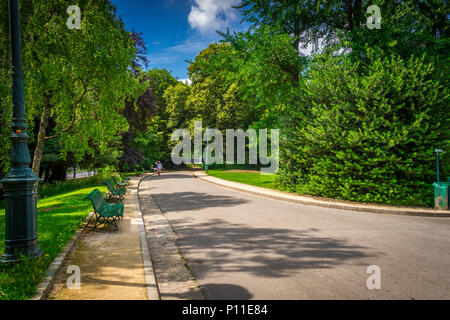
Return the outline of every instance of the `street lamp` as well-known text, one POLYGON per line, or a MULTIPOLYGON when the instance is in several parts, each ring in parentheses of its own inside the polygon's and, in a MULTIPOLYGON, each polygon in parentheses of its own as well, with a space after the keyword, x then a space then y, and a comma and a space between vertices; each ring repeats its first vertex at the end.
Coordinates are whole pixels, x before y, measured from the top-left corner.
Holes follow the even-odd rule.
MULTIPOLYGON (((208 136, 206 142, 206 150, 205 167, 205 172, 208 173, 209 151, 209 135, 208 136)), ((209 126, 205 132, 205 135, 207 130, 209 134, 209 132, 209 126)))
POLYGON ((24 106, 24 96, 20 28, 18 0, 9 0, 9 7, 11 42, 12 72, 13 87, 12 94, 12 131, 10 138, 12 143, 11 162, 11 167, 5 179, 1 180, 5 191, 5 249, 1 259, 3 263, 16 262, 22 254, 34 258, 40 257, 42 253, 38 245, 37 234, 37 196, 33 191, 33 186, 38 179, 33 173, 29 166, 31 160, 27 142, 30 138, 26 132, 26 116, 24 106))
POLYGON ((439 153, 440 153, 444 150, 440 149, 435 149, 436 157, 436 166, 437 178, 437 182, 439 182, 439 153))

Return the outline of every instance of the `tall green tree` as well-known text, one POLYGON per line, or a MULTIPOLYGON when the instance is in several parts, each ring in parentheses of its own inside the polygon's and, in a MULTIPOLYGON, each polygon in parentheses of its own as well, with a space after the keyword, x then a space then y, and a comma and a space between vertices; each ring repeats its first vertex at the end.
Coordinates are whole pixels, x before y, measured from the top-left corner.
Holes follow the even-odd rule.
POLYGON ((169 118, 167 124, 167 126, 171 132, 172 131, 179 128, 185 128, 187 121, 195 117, 195 113, 187 108, 186 103, 190 93, 190 89, 188 85, 179 82, 173 86, 169 86, 166 90, 164 94, 164 98, 167 104, 167 111, 169 114, 169 118))
MULTIPOLYGON (((101 152, 107 152, 109 143, 115 135, 128 128, 127 120, 119 114, 124 105, 126 99, 142 93, 143 89, 135 78, 130 76, 132 64, 137 53, 129 33, 125 30, 123 22, 116 15, 115 7, 107 0, 82 0, 78 2, 81 12, 81 29, 69 29, 65 23, 69 17, 66 11, 73 2, 62 0, 47 2, 39 2, 28 0, 22 0, 21 4, 24 68, 25 72, 26 106, 31 130, 35 121, 38 128, 35 140, 36 147, 34 153, 32 166, 35 174, 39 174, 39 169, 45 144, 50 139, 58 139, 61 155, 63 159, 70 152, 78 162, 86 153, 94 154, 92 146, 96 145, 101 152), (54 122, 54 127, 49 128, 49 122, 54 122)), ((0 13, 4 16, 6 9, 3 1, 0 13)))
POLYGON ((145 157, 139 149, 139 146, 134 143, 134 140, 142 134, 147 132, 150 119, 155 116, 157 107, 155 96, 151 87, 149 85, 149 78, 144 75, 143 81, 148 87, 146 91, 136 99, 128 99, 123 110, 123 114, 129 124, 128 131, 122 134, 122 146, 123 152, 118 165, 121 170, 126 170, 142 163, 145 159, 145 157))
POLYGON ((226 42, 230 44, 232 49, 222 54, 232 55, 230 59, 232 66, 227 77, 228 82, 235 82, 238 86, 243 101, 253 116, 253 122, 259 122, 258 127, 273 128, 279 126, 280 110, 291 104, 296 98, 297 89, 302 81, 302 73, 307 65, 307 59, 298 55, 297 51, 291 45, 291 36, 274 32, 268 26, 260 26, 251 32, 230 34, 222 34, 226 42))
MULTIPOLYGON (((253 23, 253 29, 263 25, 269 26, 275 31, 292 36, 292 45, 297 49, 313 44, 317 52, 320 47, 336 44, 348 46, 354 50, 362 44, 375 45, 379 47, 386 47, 396 42, 398 44, 397 53, 405 53, 409 54, 426 50, 441 50, 448 45, 448 40, 449 24, 448 12, 450 4, 445 0, 310 0, 243 0, 235 7, 240 10, 246 20, 253 23), (370 5, 375 5, 380 8, 381 18, 381 30, 369 30, 366 25, 368 16, 367 10, 370 5), (348 41, 342 42, 343 37, 348 41)), ((364 48, 360 48, 357 53, 364 53, 364 48)))
POLYGON ((0 5, 0 85, 0 120, 2 124, 0 127, 0 177, 6 174, 9 168, 10 152, 10 141, 9 137, 11 130, 9 123, 11 123, 11 77, 10 70, 11 66, 9 56, 9 39, 8 35, 9 29, 7 13, 4 6, 6 2, 4 0, 0 5))
POLYGON ((299 46, 305 46, 309 44, 314 44, 318 47, 322 41, 328 44, 335 43, 339 33, 346 30, 351 31, 361 27, 365 22, 364 18, 366 7, 371 4, 374 4, 373 1, 363 0, 291 0, 243 0, 235 7, 240 10, 244 17, 256 27, 263 25, 271 26, 273 29, 285 34, 292 36, 292 44, 295 49, 299 51, 299 46))
POLYGON ((442 131, 434 113, 435 107, 448 99, 448 93, 439 82, 432 78, 433 66, 422 58, 403 59, 398 55, 387 56, 375 49, 369 49, 366 55, 368 59, 367 63, 355 62, 348 56, 335 57, 331 55, 317 56, 308 73, 307 80, 302 88, 302 100, 297 109, 290 109, 290 115, 282 145, 280 184, 301 193, 358 201, 429 206, 432 202, 432 183, 435 177, 433 152, 436 144, 448 150, 450 146, 449 136, 442 131))
POLYGON ((146 142, 142 148, 147 159, 147 164, 154 164, 156 160, 163 161, 166 168, 169 166, 170 162, 168 162, 171 156, 171 149, 168 142, 171 136, 171 132, 167 124, 169 120, 169 113, 167 109, 167 102, 164 97, 164 93, 170 86, 174 86, 180 82, 166 69, 155 69, 147 70, 146 75, 149 77, 151 86, 156 99, 156 103, 157 107, 155 116, 150 119, 148 123, 148 128, 145 139, 141 140, 146 142))

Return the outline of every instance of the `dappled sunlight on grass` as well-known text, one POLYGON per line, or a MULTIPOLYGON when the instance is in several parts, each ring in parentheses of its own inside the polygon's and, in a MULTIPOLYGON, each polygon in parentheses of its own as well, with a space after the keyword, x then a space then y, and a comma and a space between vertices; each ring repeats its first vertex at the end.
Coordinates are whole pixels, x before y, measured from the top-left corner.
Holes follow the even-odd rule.
POLYGON ((213 169, 208 171, 208 175, 209 175, 226 180, 243 183, 260 187, 275 189, 274 183, 276 175, 263 175, 258 172, 236 172, 233 170, 213 169))
MULTIPOLYGON (((95 188, 98 188, 102 193, 106 193, 106 187, 101 187, 88 187, 54 196, 38 201, 37 223, 39 246, 44 253, 43 257, 37 260, 25 260, 13 266, 0 265, 0 300, 5 299, 26 299, 32 296, 36 286, 42 278, 51 261, 56 257, 64 246, 71 238, 89 212, 92 212, 92 206, 90 201, 82 199, 95 188)), ((0 252, 3 253, 5 236, 5 209, 0 209, 0 252)))

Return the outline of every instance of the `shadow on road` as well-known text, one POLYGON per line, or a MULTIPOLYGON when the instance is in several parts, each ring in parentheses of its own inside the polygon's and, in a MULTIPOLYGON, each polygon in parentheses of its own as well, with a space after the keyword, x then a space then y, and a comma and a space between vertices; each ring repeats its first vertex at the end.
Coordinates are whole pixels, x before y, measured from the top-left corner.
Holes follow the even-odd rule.
POLYGON ((177 179, 191 179, 195 178, 191 175, 187 173, 176 173, 171 172, 167 173, 162 173, 160 176, 156 175, 152 175, 144 179, 149 180, 158 180, 177 179))
MULTIPOLYGON (((158 189, 158 188, 154 186, 159 184, 141 184, 139 188, 141 194, 146 194, 148 191, 152 196, 154 200, 160 207, 163 212, 180 211, 187 211, 196 210, 213 207, 230 207, 246 203, 249 201, 237 197, 222 195, 213 195, 206 193, 192 191, 163 193, 154 193, 153 190, 158 189)), ((163 174, 160 176, 155 175, 145 178, 146 181, 153 181, 175 179, 190 179, 196 182, 196 178, 189 174, 183 173, 175 173, 171 172, 163 174)), ((143 201, 145 207, 145 197, 141 197, 141 201, 143 201)))
MULTIPOLYGON (((269 224, 262 225, 243 221, 238 222, 227 218, 227 210, 237 210, 245 215, 247 210, 255 210, 249 205, 253 201, 233 193, 208 192, 204 185, 196 189, 197 184, 189 184, 188 190, 175 190, 171 192, 167 189, 159 188, 159 183, 141 185, 140 193, 144 196, 147 186, 147 197, 140 198, 143 203, 151 197, 170 221, 179 238, 176 242, 192 271, 193 276, 201 283, 202 290, 208 299, 235 299, 244 300, 253 298, 247 288, 236 285, 254 279, 294 278, 304 270, 332 269, 344 265, 367 266, 367 258, 377 257, 380 253, 370 248, 357 245, 343 237, 324 235, 316 228, 275 227, 269 224), (197 211, 209 208, 226 208, 212 211, 215 217, 208 217, 208 211, 204 211, 196 219, 197 211), (166 193, 155 192, 154 188, 166 193), (220 213, 225 216, 217 218, 220 213), (207 281, 206 285, 201 281, 207 281)), ((170 174, 158 177, 154 176, 150 179, 193 179, 189 174, 170 174)))
POLYGON ((225 284, 213 283, 211 284, 205 284, 200 287, 202 291, 208 300, 212 299, 217 300, 250 300, 253 296, 247 289, 241 286, 230 284, 225 284))
POLYGON ((249 273, 262 277, 284 277, 292 275, 292 271, 298 271, 302 269, 331 268, 338 265, 362 258, 376 256, 367 252, 367 248, 350 244, 344 239, 315 236, 315 230, 306 230, 302 231, 286 229, 268 228, 256 228, 241 224, 233 224, 220 219, 214 219, 207 223, 197 224, 190 224, 188 219, 175 219, 171 222, 177 233, 185 236, 176 242, 192 267, 196 277, 203 276, 209 272, 225 272, 229 273, 242 272, 249 273))
MULTIPOLYGON (((235 197, 222 195, 211 195, 206 193, 196 192, 174 192, 172 193, 158 193, 152 194, 153 199, 160 207, 163 212, 182 211, 190 211, 213 207, 231 207, 249 202, 247 200, 235 197)), ((144 187, 140 189, 141 193, 147 189, 144 187)), ((145 203, 145 198, 141 200, 145 203)))

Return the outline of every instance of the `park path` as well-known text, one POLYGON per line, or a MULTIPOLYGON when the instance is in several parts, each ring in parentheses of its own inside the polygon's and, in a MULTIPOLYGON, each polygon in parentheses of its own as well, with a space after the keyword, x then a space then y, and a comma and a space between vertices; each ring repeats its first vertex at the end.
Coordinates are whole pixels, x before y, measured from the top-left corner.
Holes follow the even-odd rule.
POLYGON ((146 206, 145 200, 155 203, 176 234, 175 242, 207 299, 450 299, 450 218, 444 218, 385 215, 316 207, 276 200, 223 188, 195 178, 188 172, 170 172, 141 180, 141 188, 148 192, 140 195, 143 212, 146 206), (378 265, 381 271, 381 289, 368 290, 367 284, 367 268, 372 265, 378 265))
POLYGON ((92 232, 90 226, 84 231, 73 252, 64 264, 59 273, 52 291, 49 295, 48 299, 68 300, 148 300, 148 290, 149 282, 145 277, 143 257, 141 248, 140 229, 143 223, 136 201, 136 195, 139 178, 133 178, 129 187, 124 201, 125 209, 123 220, 118 222, 119 231, 109 228, 98 228, 96 232, 92 232), (67 278, 71 275, 64 272, 70 264, 79 266, 81 273, 81 289, 69 289, 66 284, 67 278))

